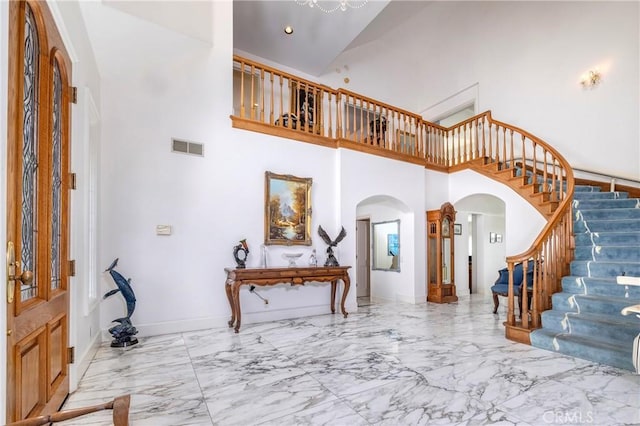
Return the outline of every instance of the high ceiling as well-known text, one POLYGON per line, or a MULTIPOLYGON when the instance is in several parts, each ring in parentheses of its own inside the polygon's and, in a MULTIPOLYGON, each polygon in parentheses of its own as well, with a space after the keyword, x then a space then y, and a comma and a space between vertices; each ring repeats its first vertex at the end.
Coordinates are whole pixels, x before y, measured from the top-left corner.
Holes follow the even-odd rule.
MULTIPOLYGON (((344 51, 373 41, 393 29, 428 5, 428 1, 371 0, 359 9, 338 10, 330 14, 325 13, 319 9, 297 4, 295 0, 233 0, 234 49, 301 71, 313 76, 319 76, 326 72, 333 61, 344 51), (288 25, 294 28, 293 35, 286 35, 283 28, 288 25)), ((213 31, 212 0, 200 1, 169 1, 151 0, 129 1, 102 0, 98 1, 80 1, 81 8, 100 71, 103 75, 121 73, 126 66, 136 65, 123 63, 137 57, 142 64, 156 50, 165 48, 159 39, 168 37, 157 32, 156 28, 164 27, 187 37, 211 44, 213 31), (148 51, 146 55, 126 55, 126 51, 135 49, 140 44, 148 51)), ((337 4, 338 0, 316 0, 329 8, 337 4)), ((170 42, 178 45, 183 42, 180 37, 170 42)), ((363 3, 358 0, 351 0, 355 3, 363 3)))
MULTIPOLYGON (((311 8, 293 0, 268 1, 234 0, 234 48, 316 76, 323 74, 329 66, 342 52, 379 38, 386 32, 394 28, 429 4, 427 1, 371 0, 367 3, 356 0, 351 0, 354 5, 364 5, 356 9, 338 10, 332 13, 325 13, 317 7, 311 8), (285 34, 284 29, 288 24, 295 30, 292 35, 285 34)), ((327 8, 332 8, 340 2, 336 0, 316 0, 327 8)))

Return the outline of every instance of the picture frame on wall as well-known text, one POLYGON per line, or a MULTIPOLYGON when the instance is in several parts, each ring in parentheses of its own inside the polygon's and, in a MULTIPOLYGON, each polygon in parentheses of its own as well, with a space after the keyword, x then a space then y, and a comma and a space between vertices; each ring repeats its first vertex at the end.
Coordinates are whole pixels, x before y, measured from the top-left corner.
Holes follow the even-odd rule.
POLYGON ((265 175, 265 206, 264 225, 265 232, 264 245, 312 245, 311 234, 311 194, 312 178, 301 178, 290 175, 278 174, 267 171, 265 175))
POLYGON ((454 223, 454 235, 462 235, 462 225, 459 223, 454 223))

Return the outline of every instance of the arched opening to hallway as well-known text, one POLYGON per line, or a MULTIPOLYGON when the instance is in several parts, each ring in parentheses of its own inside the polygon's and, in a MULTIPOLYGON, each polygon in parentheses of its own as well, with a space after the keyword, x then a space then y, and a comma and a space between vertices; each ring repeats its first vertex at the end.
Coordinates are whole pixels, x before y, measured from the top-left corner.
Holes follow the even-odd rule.
POLYGON ((404 300, 414 293, 414 255, 415 251, 414 234, 414 214, 404 202, 396 198, 386 195, 374 195, 359 202, 356 207, 356 266, 355 277, 358 305, 361 306, 379 301, 389 301, 404 300), (398 220, 398 240, 399 252, 396 260, 397 267, 375 267, 373 260, 373 245, 376 238, 372 230, 375 224, 392 222, 398 220))
POLYGON ((461 231, 460 235, 456 235, 455 254, 455 265, 456 287, 458 295, 477 294, 491 299, 491 293, 490 289, 497 277, 497 271, 505 266, 505 244, 507 236, 505 232, 505 202, 496 196, 487 194, 474 194, 465 197, 455 202, 454 206, 456 210, 456 223, 460 224, 461 231))

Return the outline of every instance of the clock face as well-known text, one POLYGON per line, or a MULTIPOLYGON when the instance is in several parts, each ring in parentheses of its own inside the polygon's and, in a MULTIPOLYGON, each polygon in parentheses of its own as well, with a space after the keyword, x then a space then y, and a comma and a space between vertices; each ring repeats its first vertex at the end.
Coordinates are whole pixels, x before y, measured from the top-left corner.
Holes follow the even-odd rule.
POLYGON ((442 223, 442 236, 444 237, 448 237, 450 234, 450 222, 448 218, 444 218, 443 222, 442 223))

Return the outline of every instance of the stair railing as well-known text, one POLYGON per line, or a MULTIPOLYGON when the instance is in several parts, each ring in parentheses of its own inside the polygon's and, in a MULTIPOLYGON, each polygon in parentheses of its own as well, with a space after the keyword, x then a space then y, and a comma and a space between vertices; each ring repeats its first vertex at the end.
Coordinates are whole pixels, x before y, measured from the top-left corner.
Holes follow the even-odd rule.
POLYGON ((370 148, 376 149, 393 158, 404 157, 405 160, 424 163, 426 145, 420 130, 424 122, 421 116, 407 111, 344 89, 338 89, 338 103, 340 110, 338 117, 338 145, 364 151, 371 152, 370 148))
POLYGON ((543 200, 557 205, 547 223, 530 248, 523 253, 507 257, 507 265, 509 272, 509 282, 506 330, 507 337, 513 340, 529 343, 529 331, 541 326, 540 312, 551 308, 551 295, 561 290, 561 278, 569 272, 570 263, 573 258, 573 222, 571 207, 574 191, 573 171, 568 162, 552 147, 537 137, 519 128, 492 119, 490 111, 471 118, 447 130, 449 167, 476 160, 486 164, 494 164, 499 170, 503 170, 523 188, 528 188, 536 195, 541 196, 543 200), (523 282, 520 291, 522 296, 521 319, 516 319, 514 304, 516 290, 513 286, 513 271, 517 263, 523 263, 523 282), (533 270, 533 282, 527 282, 527 272, 533 270))
POLYGON ((567 161, 552 147, 537 137, 517 127, 493 119, 489 111, 473 117, 446 130, 446 145, 439 149, 439 158, 445 157, 447 166, 453 169, 460 165, 471 162, 479 162, 483 165, 493 165, 500 171, 504 171, 520 188, 528 190, 546 202, 553 203, 553 212, 546 225, 528 250, 506 258, 509 273, 509 281, 506 335, 513 340, 529 343, 529 331, 541 326, 541 312, 551 308, 551 295, 561 290, 561 278, 569 273, 570 263, 573 259, 573 222, 571 206, 574 192, 574 179, 572 169, 567 161), (514 289, 513 272, 517 263, 523 263, 523 281, 521 289, 514 289), (514 306, 516 290, 520 291, 522 299, 521 320, 516 319, 514 306), (527 272, 533 270, 533 282, 527 282, 527 272))
POLYGON ((234 126, 279 136, 291 137, 293 134, 298 139, 335 147, 335 140, 337 136, 337 91, 327 86, 316 83, 256 62, 234 55, 233 60, 233 79, 234 99, 233 112, 234 126))

